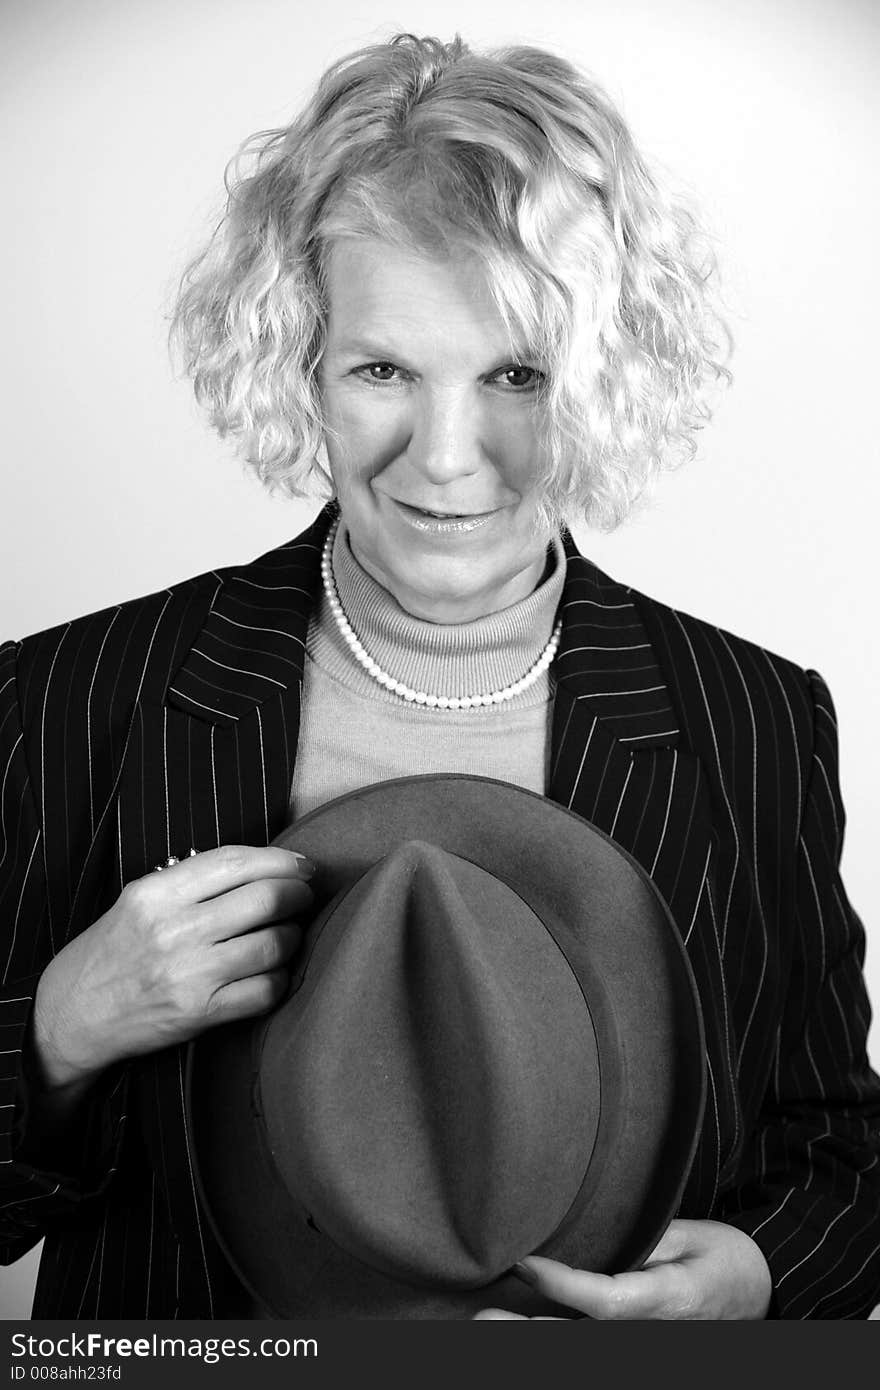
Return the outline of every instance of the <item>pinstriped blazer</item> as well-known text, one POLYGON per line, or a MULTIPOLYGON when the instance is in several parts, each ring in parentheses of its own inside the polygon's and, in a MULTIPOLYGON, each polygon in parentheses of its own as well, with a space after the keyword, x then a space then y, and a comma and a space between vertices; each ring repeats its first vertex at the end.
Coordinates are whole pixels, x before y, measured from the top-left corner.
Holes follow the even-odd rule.
MULTIPOLYGON (((865 1317, 880 1297, 880 1084, 865 1057, 869 1010, 862 974, 864 934, 837 873, 844 825, 833 705, 822 677, 615 583, 586 561, 567 535, 562 639, 556 661, 548 796, 589 818, 641 862, 671 907, 693 967, 705 1014, 708 1087, 705 1121, 679 1215, 728 1221, 754 1236, 774 1276, 774 1313, 790 1317, 865 1317)), ((238 1314, 239 1296, 196 1195, 183 1102, 183 1049, 171 1048, 104 1074, 94 1093, 79 1148, 35 1166, 21 1155, 28 1119, 20 1053, 38 978, 50 957, 112 905, 123 886, 171 853, 229 843, 268 843, 285 824, 297 743, 306 631, 317 588, 328 508, 301 536, 251 563, 206 574, 0 648, 0 1242, 7 1263, 46 1236, 32 1315, 62 1318, 211 1318, 238 1314)))

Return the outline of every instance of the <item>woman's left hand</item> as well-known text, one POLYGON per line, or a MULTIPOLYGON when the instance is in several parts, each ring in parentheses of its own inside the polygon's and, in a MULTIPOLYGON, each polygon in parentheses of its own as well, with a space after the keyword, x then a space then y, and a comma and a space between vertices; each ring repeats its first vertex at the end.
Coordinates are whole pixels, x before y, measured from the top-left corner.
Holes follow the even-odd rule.
MULTIPOLYGON (((586 1316, 593 1319, 690 1319, 694 1320, 761 1319, 767 1315, 772 1289, 770 1272, 760 1248, 747 1234, 732 1226, 713 1221, 673 1220, 641 1270, 611 1276, 575 1269, 551 1259, 532 1255, 515 1270, 544 1296, 573 1310, 572 1316, 586 1316)), ((489 1307, 475 1315, 477 1319, 519 1319, 524 1315, 489 1307)))

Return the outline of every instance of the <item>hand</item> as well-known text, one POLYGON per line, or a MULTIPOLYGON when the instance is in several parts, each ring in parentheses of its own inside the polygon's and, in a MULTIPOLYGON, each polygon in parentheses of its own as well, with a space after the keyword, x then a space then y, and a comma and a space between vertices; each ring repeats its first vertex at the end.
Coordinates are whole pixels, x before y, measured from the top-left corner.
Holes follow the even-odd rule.
MULTIPOLYGON (((515 1270, 548 1299, 575 1310, 572 1314, 597 1319, 762 1319, 768 1311, 772 1288, 769 1268, 756 1242, 736 1228, 714 1221, 673 1220, 641 1270, 612 1276, 577 1270, 551 1259, 531 1255, 515 1270)), ((477 1319, 513 1319, 523 1315, 489 1307, 475 1315, 477 1319)))
POLYGON ((269 1010, 282 996, 288 981, 287 964, 301 941, 300 927, 288 919, 306 914, 311 906, 310 867, 303 857, 278 847, 227 846, 201 854, 127 884, 112 908, 59 952, 40 977, 34 1004, 32 1043, 42 1085, 48 1090, 75 1094, 110 1063, 186 1041, 210 1026, 269 1010))

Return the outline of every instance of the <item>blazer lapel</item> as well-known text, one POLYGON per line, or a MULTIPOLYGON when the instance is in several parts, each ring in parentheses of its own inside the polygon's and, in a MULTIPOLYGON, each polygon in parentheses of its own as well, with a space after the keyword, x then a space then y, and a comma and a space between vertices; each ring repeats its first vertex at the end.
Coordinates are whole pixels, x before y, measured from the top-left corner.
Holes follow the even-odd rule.
POLYGON ((122 884, 142 875, 169 856, 231 843, 267 844, 285 824, 297 737, 306 634, 319 574, 319 554, 330 515, 325 510, 302 536, 245 566, 216 573, 217 586, 203 625, 162 687, 145 691, 138 704, 123 768, 118 805, 119 876, 122 884))
MULTIPOLYGON (((210 612, 164 689, 145 690, 136 708, 120 780, 116 825, 118 887, 149 872, 168 857, 227 844, 268 844, 286 824, 297 739, 306 633, 319 575, 320 550, 330 517, 326 510, 300 538, 243 567, 219 573, 210 612)), ((202 1307, 204 1316, 219 1317, 230 1288, 230 1273, 197 1201, 183 1098, 185 1048, 173 1047, 151 1055, 133 1068, 135 1107, 176 1237, 183 1247, 200 1252, 200 1259, 180 1263, 180 1306, 202 1307)))
POLYGON ((550 797, 578 812, 616 840, 644 866, 669 902, 684 937, 690 924, 708 858, 708 817, 697 815, 703 789, 698 758, 680 747, 679 723, 664 675, 631 592, 604 575, 578 553, 570 537, 566 535, 567 574, 563 597, 563 629, 554 671, 557 678, 551 740, 550 797))
POLYGON ((736 1155, 740 1130, 738 1102, 732 1080, 730 1029, 721 948, 716 931, 713 820, 708 788, 698 757, 682 745, 679 721, 665 676, 631 591, 609 579, 578 553, 570 537, 566 535, 567 575, 563 598, 563 628, 555 670, 557 678, 552 728, 549 796, 588 819, 634 857, 653 880, 669 908, 687 950, 703 1007, 707 1055, 708 1093, 703 1132, 683 1202, 683 1210, 705 1214, 736 1155))

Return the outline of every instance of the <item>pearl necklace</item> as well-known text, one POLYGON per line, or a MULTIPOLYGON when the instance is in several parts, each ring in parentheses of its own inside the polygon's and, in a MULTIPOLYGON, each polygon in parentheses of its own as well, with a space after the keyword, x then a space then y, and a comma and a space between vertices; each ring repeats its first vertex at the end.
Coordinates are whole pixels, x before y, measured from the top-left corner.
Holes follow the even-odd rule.
POLYGON ((354 632, 343 609, 336 587, 332 564, 332 550, 340 520, 338 516, 331 526, 324 545, 321 562, 321 572, 325 594, 332 614, 346 645, 362 668, 378 683, 408 703, 433 708, 463 710, 503 703, 522 693, 538 680, 551 664, 558 648, 561 631, 561 619, 555 626, 549 641, 538 659, 521 679, 501 690, 487 693, 460 697, 449 697, 415 690, 396 680, 371 658, 354 632))

